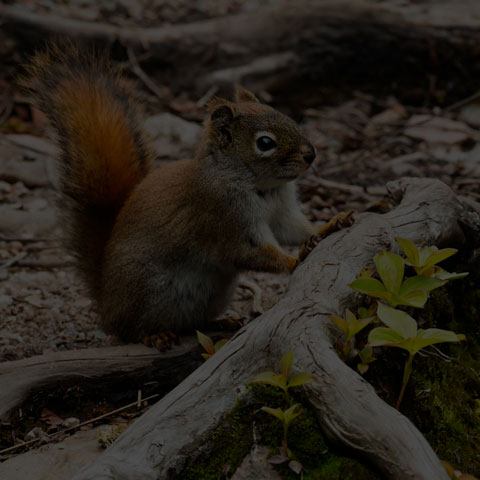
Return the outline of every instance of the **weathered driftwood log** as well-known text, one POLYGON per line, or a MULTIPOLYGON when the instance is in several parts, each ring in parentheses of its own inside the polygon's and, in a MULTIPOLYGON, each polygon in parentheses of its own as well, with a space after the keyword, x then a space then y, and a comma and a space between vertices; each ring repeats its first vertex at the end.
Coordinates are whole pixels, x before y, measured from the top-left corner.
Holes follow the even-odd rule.
POLYGON ((422 1, 406 6, 388 0, 383 2, 324 0, 300 0, 295 2, 283 1, 275 2, 275 6, 262 8, 255 11, 188 23, 145 28, 119 26, 64 18, 57 15, 31 12, 20 5, 0 5, 1 29, 21 39, 23 45, 37 45, 39 39, 48 36, 90 40, 109 45, 116 44, 149 51, 153 69, 160 59, 162 81, 180 88, 196 86, 201 95, 214 84, 241 82, 254 89, 276 89, 305 99, 304 86, 311 85, 316 88, 309 93, 318 93, 320 86, 354 89, 366 88, 378 90, 387 87, 390 95, 396 88, 411 95, 435 94, 436 89, 447 95, 464 96, 477 90, 480 71, 477 46, 480 40, 480 5, 474 0, 459 3, 454 0, 440 2, 422 1))
POLYGON ((428 179, 405 179, 388 185, 392 196, 401 202, 395 209, 384 215, 360 214, 352 227, 335 233, 321 242, 294 273, 285 297, 271 309, 238 332, 224 348, 192 374, 135 423, 115 444, 77 476, 76 480, 110 480, 115 479, 144 480, 181 478, 181 472, 186 460, 196 455, 200 446, 219 423, 223 415, 232 408, 255 374, 274 368, 283 354, 292 348, 294 352, 294 369, 313 372, 320 381, 305 387, 312 408, 316 411, 320 424, 331 439, 360 453, 378 467, 389 479, 446 480, 448 476, 427 441, 409 420, 378 397, 372 387, 358 374, 339 359, 333 347, 338 335, 328 315, 332 313, 341 314, 346 306, 355 302, 355 295, 347 285, 364 266, 372 261, 373 255, 382 249, 395 248, 394 236, 408 237, 417 244, 459 245, 466 240, 465 231, 473 231, 478 241, 480 230, 480 209, 477 204, 460 201, 441 181, 428 179))
POLYGON ((168 392, 199 365, 198 344, 196 337, 183 338, 182 343, 166 352, 159 352, 155 349, 140 345, 128 345, 51 353, 40 356, 0 364, 0 419, 7 420, 11 411, 18 407, 24 407, 25 411, 32 407, 42 410, 43 405, 41 399, 49 398, 53 390, 58 395, 67 392, 73 386, 77 396, 80 390, 83 394, 103 392, 108 398, 114 390, 126 392, 128 386, 132 390, 141 389, 144 382, 156 381, 160 383, 157 393, 168 392), (34 402, 28 402, 32 397, 36 398, 34 402))

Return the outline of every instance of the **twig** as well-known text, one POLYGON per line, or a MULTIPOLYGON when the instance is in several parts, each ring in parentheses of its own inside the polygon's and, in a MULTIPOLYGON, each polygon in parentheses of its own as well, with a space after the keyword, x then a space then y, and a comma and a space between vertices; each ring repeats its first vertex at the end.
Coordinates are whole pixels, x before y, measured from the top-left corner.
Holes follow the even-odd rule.
POLYGON ((33 260, 28 261, 18 261, 18 266, 32 268, 43 268, 47 269, 54 268, 69 267, 75 264, 73 261, 53 261, 33 260))
POLYGON ((346 193, 355 194, 368 194, 376 196, 383 196, 387 194, 386 188, 378 186, 364 187, 356 185, 351 185, 324 179, 320 178, 316 178, 314 181, 316 184, 328 189, 335 189, 346 193))
POLYGON ((5 269, 10 267, 14 265, 27 256, 29 254, 26 252, 22 252, 0 265, 0 268, 5 269))
POLYGON ((130 46, 127 50, 128 57, 131 64, 130 70, 145 84, 145 86, 149 89, 161 100, 165 100, 165 95, 159 87, 151 79, 143 70, 140 66, 133 50, 130 46))
POLYGON ((216 93, 218 90, 218 85, 213 85, 196 103, 197 107, 199 108, 203 108, 208 102, 216 93))
POLYGON ((462 107, 480 98, 480 90, 468 97, 455 103, 444 109, 445 112, 450 112, 462 107))
MULTIPOLYGON (((136 401, 124 406, 104 414, 96 417, 92 419, 87 420, 79 424, 51 434, 46 434, 47 438, 52 438, 56 436, 92 423, 137 405, 138 401, 137 399, 136 401)), ((0 451, 0 455, 16 449, 33 443, 42 439, 38 438, 9 447, 0 451)), ((155 394, 141 400, 144 402, 160 396, 160 394, 155 394)))
POLYGON ((28 238, 14 237, 10 237, 2 235, 0 235, 0 241, 11 242, 15 242, 15 241, 23 243, 35 243, 51 241, 58 241, 58 238, 28 238))

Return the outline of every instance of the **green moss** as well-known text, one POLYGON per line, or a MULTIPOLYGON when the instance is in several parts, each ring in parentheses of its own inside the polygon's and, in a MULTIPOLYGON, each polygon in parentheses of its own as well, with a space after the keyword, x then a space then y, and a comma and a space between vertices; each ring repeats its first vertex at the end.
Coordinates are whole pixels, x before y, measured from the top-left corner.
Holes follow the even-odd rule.
MULTIPOLYGON (((413 373, 400 411, 409 417, 424 435, 440 458, 449 462, 457 469, 474 474, 480 472, 480 417, 478 409, 480 397, 480 322, 477 314, 480 303, 480 275, 471 274, 465 279, 451 282, 444 287, 433 292, 424 310, 415 310, 411 312, 421 328, 442 328, 467 335, 467 341, 459 344, 438 344, 439 350, 451 358, 443 358, 432 349, 427 349, 427 354, 421 353, 416 356, 413 365, 413 373)), ((406 354, 398 349, 383 349, 378 352, 379 357, 365 377, 373 384, 379 394, 390 404, 394 404, 400 388, 406 354)), ((454 267, 449 270, 463 271, 454 267)))
POLYGON ((453 282, 433 294, 425 313, 419 317, 431 327, 443 328, 466 334, 468 340, 460 344, 444 345, 440 349, 453 359, 449 360, 430 356, 416 359, 414 370, 413 399, 406 413, 420 429, 441 459, 447 460, 456 468, 471 473, 480 472, 480 417, 477 406, 480 398, 480 323, 477 314, 480 303, 480 280, 477 275, 472 275, 463 280, 453 282))
MULTIPOLYGON (((433 292, 425 310, 412 312, 421 328, 442 328, 466 334, 468 340, 459 344, 440 344, 440 350, 452 358, 448 361, 435 355, 416 355, 413 374, 401 408, 402 413, 409 417, 426 437, 440 458, 450 462, 456 469, 474 474, 480 472, 480 364, 480 322, 478 316, 480 304, 480 267, 479 274, 463 280, 451 282, 445 287, 433 292)), ((215 480, 222 478, 222 472, 228 464, 230 475, 252 448, 254 422, 259 443, 270 446, 272 454, 277 454, 282 438, 281 422, 259 409, 265 404, 273 408, 284 407, 284 394, 278 389, 264 385, 254 384, 212 437, 205 450, 178 479, 215 480)), ((294 456, 305 468, 304 480, 373 480, 381 477, 360 462, 335 451, 325 440, 312 411, 307 409, 291 423, 287 441, 294 456)), ((365 376, 387 402, 394 405, 401 383, 405 354, 400 349, 383 349, 365 376)), ((284 479, 295 480, 299 478, 285 464, 275 467, 284 479)), ((295 394, 295 401, 307 405, 307 399, 295 394)))
MULTIPOLYGON (((259 443, 271 447, 272 454, 278 453, 282 437, 282 425, 277 419, 260 410, 265 405, 273 408, 284 407, 284 395, 280 390, 266 385, 252 384, 248 393, 239 399, 236 406, 213 435, 197 459, 193 460, 179 477, 186 480, 218 480, 227 466, 230 474, 234 472, 243 459, 250 451, 253 445, 253 427, 254 423, 259 443)), ((304 480, 374 480, 379 478, 358 461, 335 453, 328 445, 325 440, 314 415, 310 410, 304 408, 304 413, 295 419, 290 426, 288 437, 289 447, 297 460, 301 462, 305 469, 304 480)), ((294 474, 285 464, 276 467, 283 478, 290 480, 298 480, 298 475, 294 474)), ((296 398, 295 401, 299 401, 305 405, 305 398, 296 398)))
POLYGON ((223 477, 222 472, 228 468, 229 472, 234 472, 245 456, 247 456, 253 445, 252 424, 253 426, 253 412, 249 402, 244 400, 238 401, 235 407, 222 424, 212 436, 197 459, 189 464, 182 475, 178 477, 187 480, 217 480, 223 477))
MULTIPOLYGON (((373 480, 381 478, 355 459, 342 455, 331 448, 327 443, 319 427, 313 412, 307 409, 301 416, 297 417, 291 425, 288 436, 288 444, 295 457, 304 467, 305 471, 304 480, 373 480)), ((298 480, 298 476, 285 465, 276 466, 283 479, 290 480, 298 480)), ((274 445, 279 446, 281 442, 281 428, 274 445)))

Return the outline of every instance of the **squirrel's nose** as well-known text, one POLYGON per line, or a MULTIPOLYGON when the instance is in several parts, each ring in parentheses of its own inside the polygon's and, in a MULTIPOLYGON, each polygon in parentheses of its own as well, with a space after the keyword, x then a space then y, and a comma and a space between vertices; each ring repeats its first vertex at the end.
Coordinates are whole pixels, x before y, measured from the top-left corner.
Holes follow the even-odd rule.
POLYGON ((310 144, 301 147, 301 153, 305 162, 310 165, 311 165, 316 157, 316 150, 314 146, 310 144))

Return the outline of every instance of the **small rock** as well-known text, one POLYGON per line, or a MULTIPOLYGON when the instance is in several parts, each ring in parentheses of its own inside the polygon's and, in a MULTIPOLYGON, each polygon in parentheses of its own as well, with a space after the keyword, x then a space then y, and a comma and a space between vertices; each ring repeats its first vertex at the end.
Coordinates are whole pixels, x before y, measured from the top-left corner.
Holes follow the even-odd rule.
POLYGON ((76 426, 79 425, 80 422, 78 418, 72 417, 68 417, 63 423, 63 427, 66 428, 71 428, 76 426))
POLYGON ((46 435, 42 428, 40 427, 34 427, 33 429, 28 432, 25 436, 25 441, 35 440, 36 439, 40 438, 45 435, 46 435))
POLYGON ((480 128, 480 103, 474 103, 465 106, 461 110, 459 114, 459 119, 460 119, 473 126, 473 127, 480 128))
POLYGON ((181 150, 193 150, 199 140, 202 129, 198 124, 184 120, 181 118, 170 113, 162 113, 148 118, 145 123, 146 127, 153 139, 154 145, 159 155, 164 156, 179 156, 181 150))
POLYGON ((87 298, 80 298, 76 300, 75 299, 74 305, 77 309, 82 310, 91 306, 92 302, 91 299, 87 298))
POLYGON ((407 127, 404 132, 405 136, 424 141, 429 144, 444 144, 451 145, 460 144, 471 138, 471 132, 469 128, 465 123, 453 120, 447 118, 435 117, 427 115, 413 115, 407 123, 407 127))
POLYGON ((30 304, 38 308, 41 308, 43 305, 42 299, 37 295, 29 295, 31 296, 27 296, 24 300, 30 304))
POLYGON ((99 330, 94 330, 90 332, 90 336, 98 340, 104 340, 108 337, 106 335, 103 331, 99 330))

